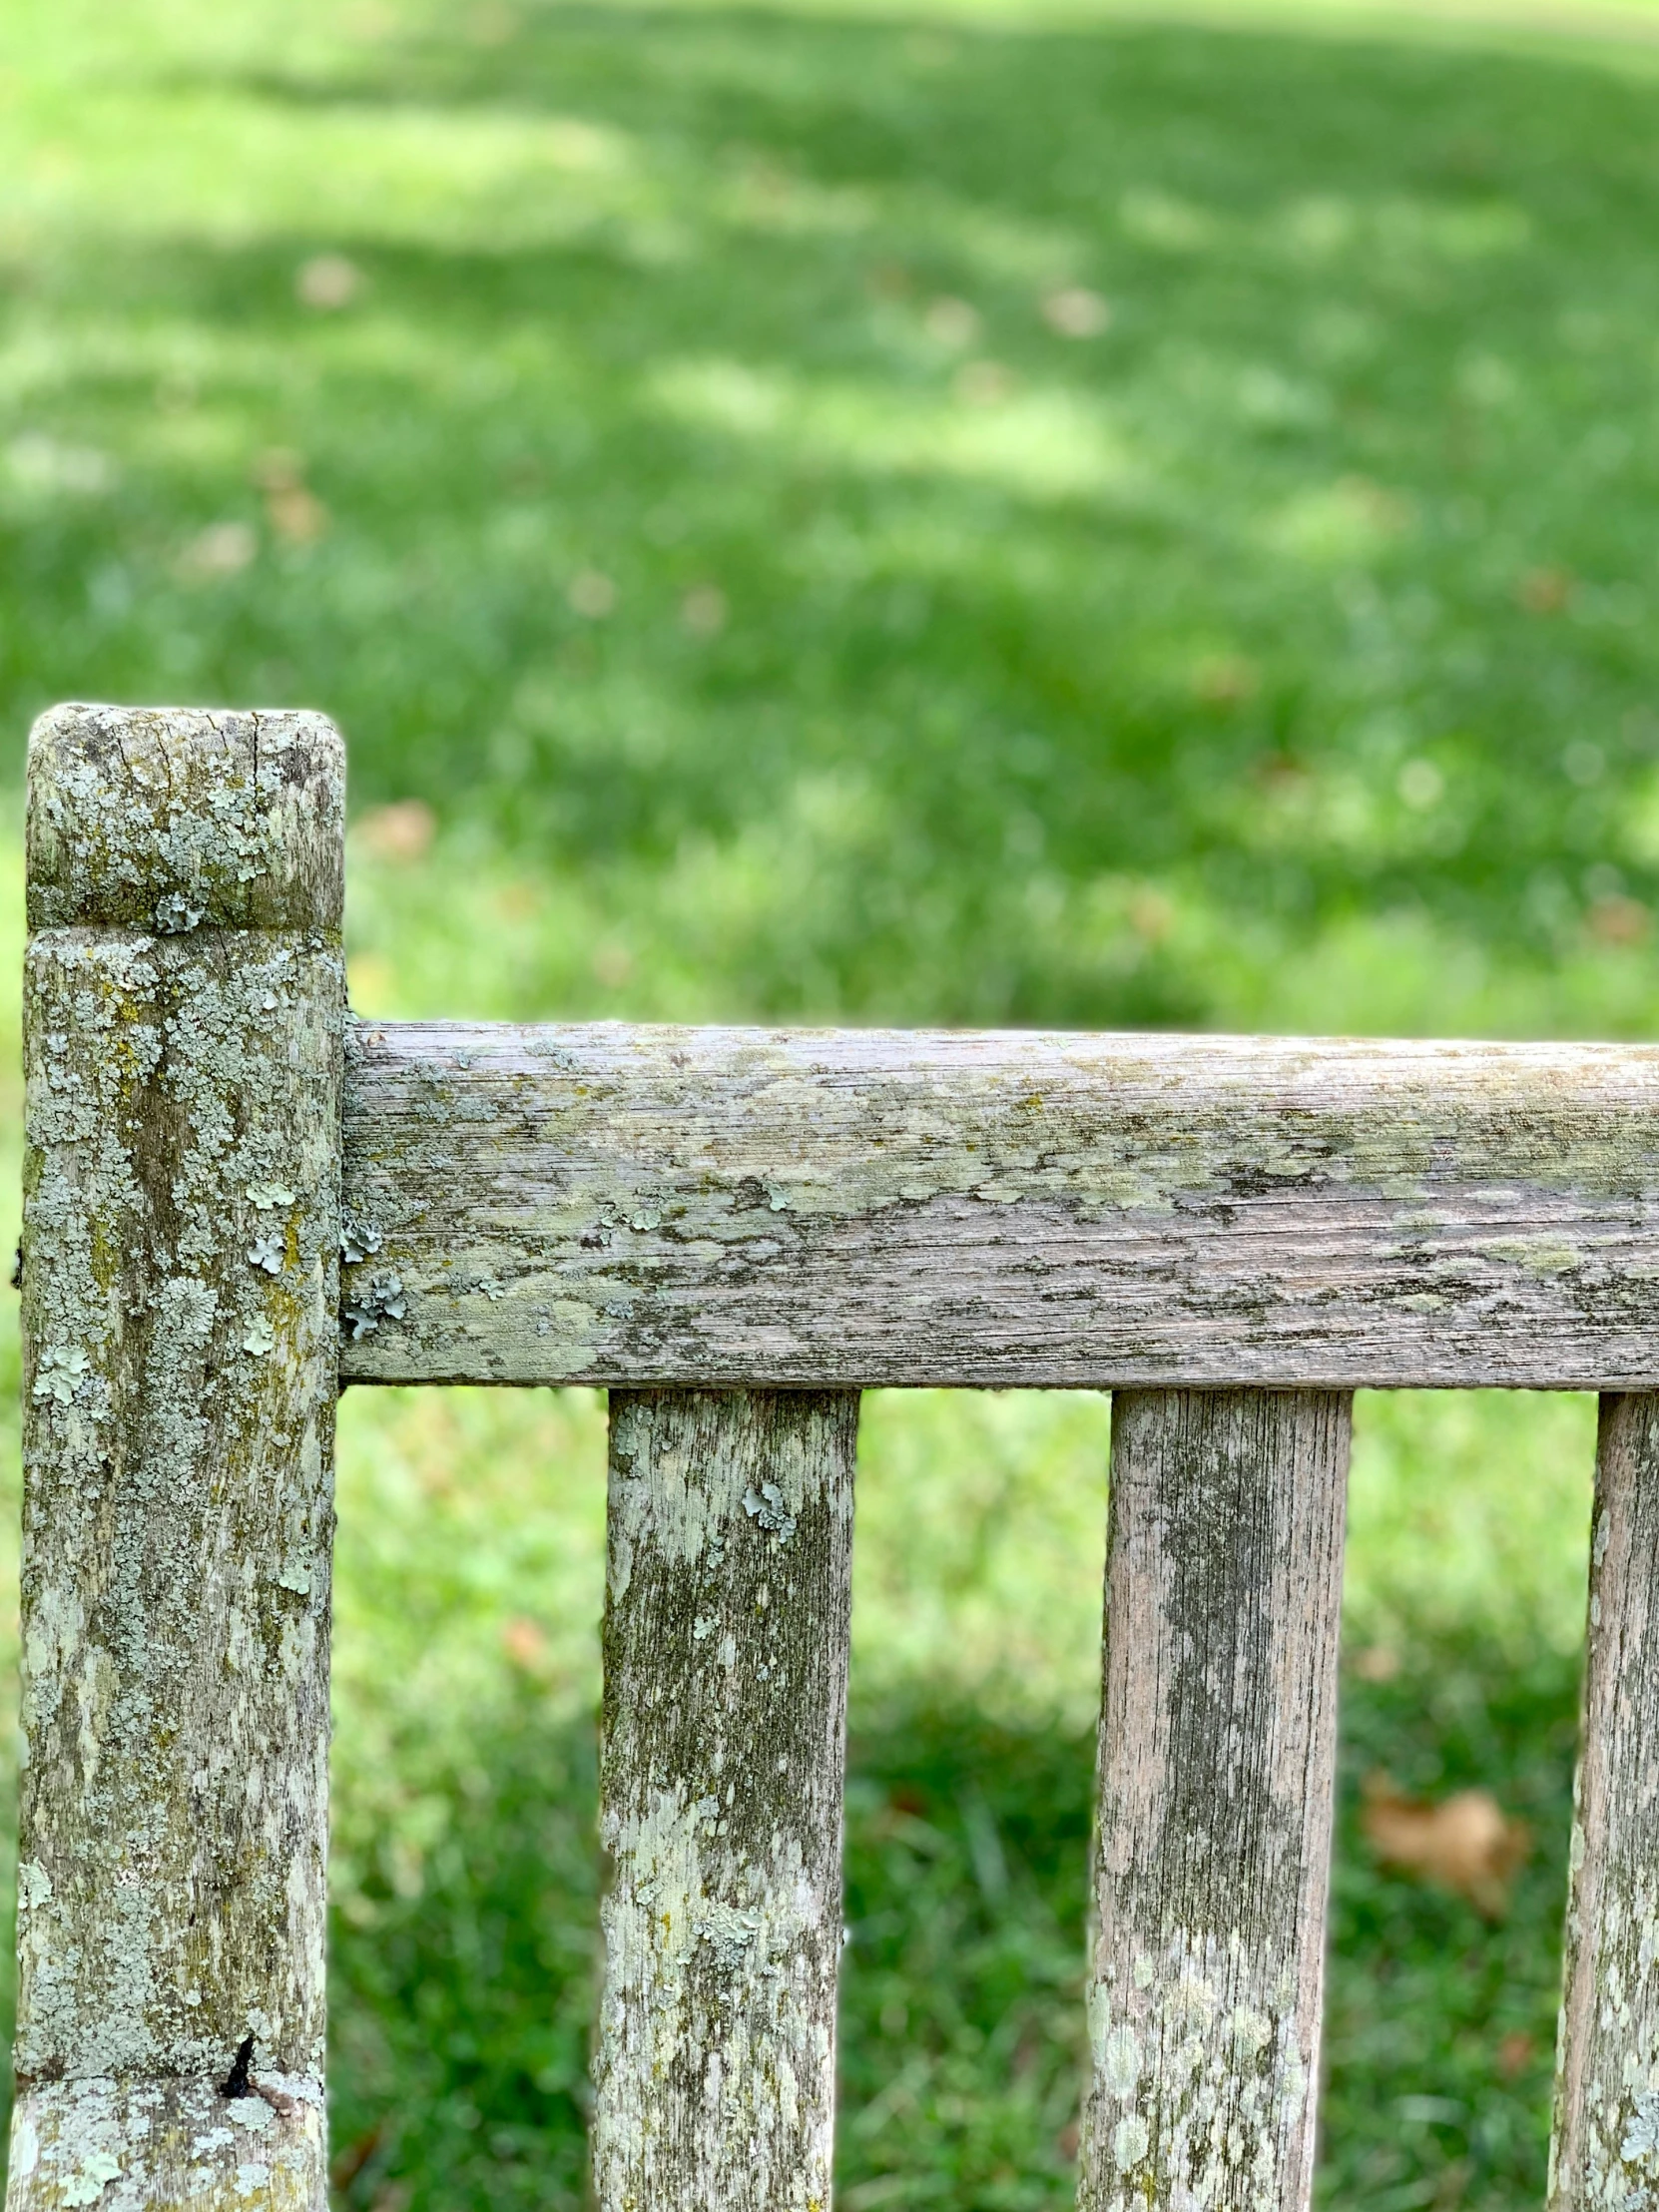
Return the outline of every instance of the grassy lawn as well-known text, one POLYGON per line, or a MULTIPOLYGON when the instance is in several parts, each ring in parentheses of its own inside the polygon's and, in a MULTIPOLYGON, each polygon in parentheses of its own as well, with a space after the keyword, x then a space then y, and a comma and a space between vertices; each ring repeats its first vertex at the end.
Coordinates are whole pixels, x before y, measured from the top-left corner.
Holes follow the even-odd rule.
MULTIPOLYGON (((16 797, 27 720, 57 697, 307 703, 335 714, 352 747, 352 997, 362 1011, 1650 1035, 1659 872, 1659 8, 1402 14, 1351 4, 1164 15, 1076 4, 543 5, 537 0, 11 0, 0 20, 0 931, 20 940, 16 797)), ((393 2212, 579 2203, 593 1935, 592 1740, 602 1508, 602 1407, 587 1394, 352 1393, 342 1407, 336 1757, 335 2132, 342 2204, 393 2212)), ((1007 2212, 1068 2202, 1107 1412, 1100 1399, 871 1398, 860 1466, 840 2202, 1007 2212)), ((1535 2203, 1542 2179, 1592 1417, 1583 1400, 1365 1399, 1359 1408, 1324 2179, 1326 2202, 1387 2211, 1535 2203), (1378 1871, 1357 1828, 1361 1779, 1378 1768, 1426 1795, 1479 1782, 1531 1827, 1534 1845, 1504 1921, 1378 1871)), ((17 1152, 15 1008, 0 1002, 0 1148, 17 1152)))

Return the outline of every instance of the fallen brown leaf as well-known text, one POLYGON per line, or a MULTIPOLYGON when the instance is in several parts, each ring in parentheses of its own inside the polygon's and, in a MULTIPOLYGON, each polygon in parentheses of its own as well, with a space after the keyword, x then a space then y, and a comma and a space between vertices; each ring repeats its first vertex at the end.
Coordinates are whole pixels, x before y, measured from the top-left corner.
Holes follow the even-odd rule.
POLYGON ((1217 654, 1201 659, 1193 672, 1193 688, 1199 699, 1207 705, 1226 707, 1247 703, 1256 696, 1261 684, 1260 670, 1248 658, 1234 654, 1217 654))
POLYGON ((548 1641, 544 1630, 538 1622, 526 1616, 510 1619, 502 1628, 501 1637, 503 1651, 513 1665, 526 1672, 536 1673, 545 1663, 548 1652, 548 1641))
POLYGON ((1084 286, 1070 285, 1049 292, 1042 300, 1041 308, 1044 319, 1057 334, 1074 339, 1090 338, 1106 330, 1111 318, 1109 303, 1097 292, 1084 286))
POLYGON ((334 2189, 341 2192, 346 2191, 378 2148, 385 2124, 378 2120, 369 2130, 336 2154, 330 2166, 330 2180, 334 2189))
POLYGON ((1524 2030, 1514 2030, 1505 2034, 1499 2041, 1496 2052, 1498 2069, 1504 2079, 1512 2080, 1531 2064, 1536 2053, 1534 2038, 1524 2030))
POLYGON ((1126 917, 1132 930, 1146 942, 1156 944, 1167 936, 1176 919, 1176 909, 1171 900, 1157 889, 1148 886, 1135 890, 1126 907, 1126 917))
POLYGON ((1531 1840, 1525 1824, 1509 1819, 1489 1792, 1478 1788, 1456 1792, 1436 1802, 1407 1799, 1386 1774, 1376 1774, 1367 1779, 1361 1828, 1381 1863, 1445 1887, 1466 1899, 1488 1920, 1501 1919, 1508 1907, 1508 1880, 1527 1855, 1531 1840))
POLYGON ((1516 587, 1516 596, 1526 612, 1541 616, 1559 613, 1567 607, 1573 595, 1574 580, 1570 573, 1556 565, 1532 569, 1521 577, 1516 587))
POLYGON ((1602 942, 1618 945, 1640 944, 1648 934, 1651 918, 1648 908, 1640 901, 1623 894, 1615 894, 1597 900, 1589 909, 1587 919, 1591 934, 1602 942))
POLYGON ((417 799, 390 802, 362 816, 354 828, 363 846, 377 857, 400 862, 412 862, 422 857, 432 842, 436 827, 435 815, 426 803, 417 799))
POLYGON ((304 463, 296 453, 278 448, 261 454, 254 465, 254 479, 265 493, 268 519, 275 535, 296 545, 314 542, 328 528, 328 511, 304 482, 304 463))
POLYGON ((336 311, 349 305, 361 288, 363 280, 361 271, 345 257, 335 254, 324 254, 306 260, 296 270, 294 283, 296 296, 303 305, 317 311, 336 311))
POLYGON ((326 532, 329 518, 326 507, 305 487, 296 485, 293 489, 268 494, 267 513, 274 533, 287 542, 298 544, 312 543, 326 532))

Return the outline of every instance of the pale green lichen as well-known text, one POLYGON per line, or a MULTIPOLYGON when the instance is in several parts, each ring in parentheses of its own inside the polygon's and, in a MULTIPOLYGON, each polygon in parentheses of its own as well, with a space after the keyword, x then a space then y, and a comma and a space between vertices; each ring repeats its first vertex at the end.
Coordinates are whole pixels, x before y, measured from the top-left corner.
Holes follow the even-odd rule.
POLYGON ((94 2205, 102 2212, 319 2212, 325 2201, 325 2130, 317 2080, 283 2075, 265 2083, 284 2100, 281 2115, 260 2096, 226 2100, 212 2084, 160 2081, 133 2085, 102 2078, 26 2089, 14 2117, 7 2194, 8 2212, 67 2212, 94 2205))
POLYGON ((601 1908, 607 1972, 600 2022, 600 2095, 594 2150, 599 2196, 608 2212, 629 2203, 717 2201, 695 2187, 740 2160, 751 2169, 756 2206, 801 2207, 813 2194, 828 2195, 832 2109, 832 2009, 827 2007, 822 1966, 803 1938, 822 1935, 821 1876, 804 1863, 799 1839, 779 1833, 742 1873, 721 1844, 722 1804, 714 1794, 687 1804, 661 1790, 637 1817, 607 1822, 605 1842, 614 1862, 626 1872, 601 1908), (700 2157, 670 2130, 662 2090, 677 2070, 703 2076, 708 2117, 700 2157))
POLYGON ((1127 1988, 1117 1988, 1115 1963, 1103 1959, 1091 1990, 1090 2023, 1095 2060, 1093 2093, 1086 2107, 1081 2206, 1104 2208, 1118 2201, 1195 2212, 1283 2212, 1286 2171, 1307 2174, 1313 2051, 1302 2046, 1294 1966, 1276 1969, 1250 1937, 1174 1930, 1159 1955, 1138 1957, 1127 1988), (1090 2152, 1089 2135, 1104 2137, 1107 2157, 1090 2152))
POLYGON ((602 2212, 669 2204, 719 2204, 737 2212, 805 2212, 828 2205, 832 2131, 834 1987, 839 1941, 839 1737, 843 1709, 853 1400, 800 1395, 686 1398, 648 1393, 614 1397, 601 1834, 615 1877, 601 1908, 606 1964, 596 2061, 595 2186, 602 2212))
POLYGON ((1092 2062, 1079 2142, 1079 2212, 1284 2212, 1306 2204, 1311 2181, 1324 1900, 1329 1843, 1350 1402, 1336 1392, 1121 1392, 1114 1400, 1093 1936, 1087 2012, 1092 2062))
POLYGON ((44 715, 31 733, 28 820, 30 926, 98 923, 182 935, 207 925, 337 930, 342 896, 344 757, 338 736, 320 716, 292 712, 241 713, 64 706, 44 715))
MULTIPOLYGON (((209 2005, 180 2020, 154 1961, 181 1937, 153 1924, 146 1888, 122 1889, 121 1867, 140 1848, 156 1879, 219 1889, 212 1842, 199 1833, 203 1789, 222 1795, 210 1752, 159 1862, 156 1830, 175 1765, 153 1756, 162 1714, 171 1733, 208 1687, 188 1687, 213 1649, 211 1622, 167 1656, 176 1621, 197 1618, 222 1566, 191 1551, 206 1530, 201 1468, 219 1463, 235 1482, 267 1482, 278 1511, 291 1479, 283 1453, 298 1446, 318 1538, 326 1544, 326 1473, 314 1432, 332 1392, 304 1380, 304 1348, 332 1345, 328 1281, 335 1239, 325 1129, 313 1139, 313 1188, 289 1223, 300 1265, 294 1287, 246 1268, 246 1185, 270 1185, 271 1145, 293 1143, 281 1120, 247 1104, 261 1092, 279 1105, 269 1062, 268 976, 294 973, 293 948, 259 938, 196 969, 191 950, 72 932, 37 936, 31 949, 30 1190, 26 1212, 26 1311, 47 1388, 31 1394, 25 1564, 25 1828, 55 1879, 55 1905, 25 1931, 19 2065, 105 2072, 177 2041, 221 2067, 237 2037, 209 2005), (226 1339, 273 1372, 253 1402, 240 1412, 227 1387, 226 1339), (120 1025, 156 1038, 134 1061, 101 1052, 120 1003, 152 1007, 157 1018, 120 1025), (161 1184, 126 1145, 159 1114, 177 1150, 161 1184), (100 1842, 91 1860, 76 1846, 67 1884, 53 1831, 80 1804, 100 1842), (130 1507, 108 1488, 111 1462, 143 1471, 130 1507), (139 1374, 147 1376, 129 1427, 116 1425, 139 1374), (113 1280, 95 1261, 98 1250, 121 1258, 113 1280), (78 1531, 90 1520, 103 1531, 90 1550, 78 1531)), ((330 1049, 323 1011, 291 1074, 324 1076, 330 1049)), ((199 1722, 234 1739, 239 1733, 210 1691, 199 1722)), ((321 990, 338 1005, 338 960, 322 955, 321 990)), ((279 1882, 273 1902, 286 1927, 286 1888, 279 1882)), ((310 1854, 320 1898, 320 1828, 310 1854)), ((259 1640, 281 1642, 282 1623, 274 1619, 259 1640)), ((221 1509, 248 1518, 233 1488, 221 1509)))
POLYGON ((38 731, 31 772, 32 936, 26 974, 24 1728, 17 2116, 8 2206, 246 2204, 320 2212, 326 2196, 320 2103, 328 1572, 337 1250, 337 1101, 343 994, 335 893, 326 864, 304 885, 339 817, 338 741, 305 767, 303 717, 269 729, 75 711, 38 731), (214 2085, 250 2031, 266 2063, 311 2103, 273 2163, 219 2157, 233 2139, 214 2085), (280 861, 246 898, 252 838, 280 861), (157 911, 190 916, 191 927, 153 934, 157 911), (185 2143, 173 2123, 188 2104, 197 2116, 185 2143), (226 917, 298 925, 224 929, 226 917))
POLYGON ((1541 1381, 1617 1379, 1617 1352, 1659 1326, 1659 1295, 1643 1227, 1656 1125, 1652 1048, 1299 1045, 1282 1040, 826 1037, 593 1026, 550 1033, 379 1027, 361 1038, 345 1127, 350 1202, 375 1219, 407 1295, 401 1325, 344 1348, 344 1373, 357 1379, 614 1380, 653 1371, 687 1381, 749 1380, 768 1357, 791 1380, 853 1375, 846 1302, 889 1301, 867 1324, 867 1380, 922 1380, 980 1367, 984 1380, 1155 1380, 1214 1338, 1281 1382, 1338 1380, 1344 1345, 1353 1345, 1353 1380, 1454 1380, 1443 1369, 1518 1360, 1541 1381))
POLYGON ((294 1203, 295 1193, 284 1184, 276 1181, 248 1184, 245 1194, 251 1203, 262 1212, 277 1208, 287 1208, 294 1203))

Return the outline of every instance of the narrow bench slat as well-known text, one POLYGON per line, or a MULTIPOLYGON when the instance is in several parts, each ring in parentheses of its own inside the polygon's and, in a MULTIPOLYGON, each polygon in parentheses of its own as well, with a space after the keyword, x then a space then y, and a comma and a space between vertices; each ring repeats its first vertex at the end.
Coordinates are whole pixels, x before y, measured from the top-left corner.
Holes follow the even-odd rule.
POLYGON ((1587 1654, 1579 1767, 1575 1783, 1564 1971, 1548 2199, 1553 2208, 1648 2206, 1659 2203, 1659 1768, 1654 1759, 1659 1736, 1659 1395, 1606 1395, 1601 1402, 1590 1564, 1587 1654))
POLYGON ((1352 1402, 1345 1394, 1239 1391, 1120 1393, 1114 1400, 1095 1884, 1096 1929, 1088 1991, 1091 2078, 1085 2102, 1078 2204, 1086 2212, 1133 2206, 1295 2212, 1307 2205, 1312 2176, 1335 1752, 1342 1557, 1352 1402))
POLYGON ((830 2202, 833 2124, 836 1980, 841 1938, 841 1821, 856 1393, 613 1392, 600 1819, 613 1882, 602 1909, 605 1962, 597 2074, 595 2185, 601 2212, 687 2206, 734 2212, 824 2212, 830 2202))

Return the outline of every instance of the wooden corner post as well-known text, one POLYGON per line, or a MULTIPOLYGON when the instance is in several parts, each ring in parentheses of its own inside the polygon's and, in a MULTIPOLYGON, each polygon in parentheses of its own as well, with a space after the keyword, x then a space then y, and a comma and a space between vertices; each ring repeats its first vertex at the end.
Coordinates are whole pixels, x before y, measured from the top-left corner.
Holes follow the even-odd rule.
POLYGON ((602 1909, 605 1960, 597 2065, 594 2165, 598 2212, 830 2212, 834 2108, 836 1984, 841 1941, 841 1823, 856 1391, 612 1392, 600 1823, 613 1877, 602 1909))
POLYGON ((19 1887, 20 1993, 7 2210, 324 2212, 323 2056, 328 1660, 343 998, 341 949, 343 754, 336 732, 317 716, 62 708, 38 723, 30 744, 25 1047, 23 1720, 19 1887))

